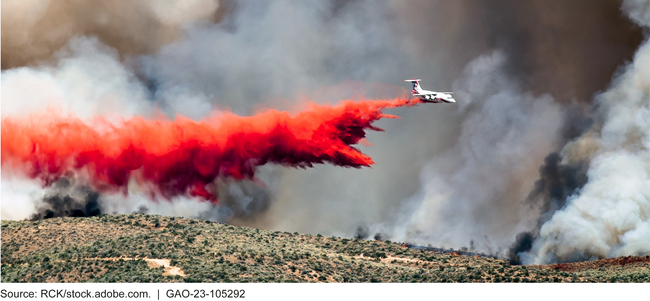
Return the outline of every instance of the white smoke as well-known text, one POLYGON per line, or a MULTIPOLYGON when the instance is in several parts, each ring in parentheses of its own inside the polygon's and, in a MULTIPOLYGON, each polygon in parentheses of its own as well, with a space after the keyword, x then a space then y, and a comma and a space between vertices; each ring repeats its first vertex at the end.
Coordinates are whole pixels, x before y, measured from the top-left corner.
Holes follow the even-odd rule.
POLYGON ((515 80, 507 75, 504 69, 506 58, 503 53, 497 51, 482 56, 469 63, 461 79, 456 82, 455 87, 458 102, 458 115, 464 115, 461 131, 457 144, 440 157, 433 160, 425 167, 422 176, 422 191, 408 201, 403 209, 402 223, 397 226, 398 232, 394 234, 396 239, 454 247, 468 246, 472 239, 485 251, 507 246, 519 231, 528 227, 537 216, 538 212, 523 201, 532 188, 537 170, 544 157, 556 146, 556 138, 563 119, 560 106, 548 95, 538 97, 520 90, 515 80))
POLYGON ((21 220, 29 217, 35 212, 37 203, 44 197, 45 192, 38 183, 31 181, 27 181, 23 179, 12 179, 10 175, 3 173, 0 185, 0 219, 5 220, 21 220))
MULTIPOLYGON (((37 67, 24 67, 7 70, 2 73, 1 89, 2 93, 1 114, 3 118, 13 116, 28 116, 33 113, 40 113, 45 110, 78 117, 84 119, 96 116, 103 116, 116 121, 134 116, 152 116, 156 111, 156 104, 148 98, 147 90, 131 71, 119 61, 117 52, 101 43, 95 38, 81 37, 73 40, 57 54, 58 59, 54 64, 37 67)), ((178 197, 170 202, 165 200, 153 200, 141 193, 132 185, 129 195, 104 195, 98 200, 103 213, 130 213, 146 207, 148 213, 196 217, 201 217, 202 212, 212 212, 207 218, 224 221, 221 212, 208 202, 202 202, 193 198, 178 197)), ((30 180, 15 174, 6 168, 2 168, 2 178, 1 219, 28 219, 42 203, 43 197, 48 193, 48 189, 43 189, 37 180, 30 180)))
POLYGON ((84 118, 100 115, 111 115, 127 118, 136 115, 150 115, 154 108, 147 98, 146 90, 130 71, 118 60, 117 53, 112 49, 103 45, 94 38, 79 38, 71 41, 68 46, 58 53, 59 60, 53 65, 34 68, 24 67, 7 70, 2 73, 2 117, 32 114, 50 108, 58 111, 63 114, 70 114, 84 118))
MULTIPOLYGON (((629 255, 650 255, 650 42, 646 41, 638 50, 633 60, 615 80, 609 90, 597 96, 595 100, 599 107, 599 118, 597 124, 601 129, 595 140, 597 146, 589 156, 593 158, 587 174, 589 181, 578 193, 568 199, 566 207, 555 213, 551 219, 543 225, 530 253, 522 254, 523 263, 543 263, 572 261, 629 255)), ((643 26, 650 26, 650 1, 624 1, 622 8, 635 21, 643 26)), ((575 153, 572 148, 579 148, 580 140, 593 140, 591 131, 575 143, 566 145, 564 152, 575 153)))

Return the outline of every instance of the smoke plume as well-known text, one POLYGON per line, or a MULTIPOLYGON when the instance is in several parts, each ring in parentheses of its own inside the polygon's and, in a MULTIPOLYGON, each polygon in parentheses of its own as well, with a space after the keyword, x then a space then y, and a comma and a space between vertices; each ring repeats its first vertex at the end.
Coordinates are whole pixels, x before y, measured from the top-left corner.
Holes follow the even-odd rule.
POLYGON ((510 248, 508 252, 508 256, 512 264, 517 264, 522 263, 518 254, 531 250, 533 241, 539 236, 539 230, 543 224, 549 220, 555 212, 565 206, 567 198, 575 193, 587 183, 587 176, 588 160, 583 160, 571 163, 562 163, 562 157, 559 153, 555 152, 547 156, 544 160, 544 164, 539 169, 540 179, 535 182, 535 186, 526 199, 526 203, 539 207, 540 215, 534 228, 530 231, 523 232, 518 234, 514 243, 510 248))
POLYGON ((503 53, 495 52, 480 57, 470 63, 454 88, 459 98, 466 101, 457 107, 465 119, 456 145, 426 166, 422 175, 422 191, 403 204, 402 212, 404 220, 394 226, 403 230, 396 238, 421 243, 432 242, 441 245, 459 248, 473 240, 484 249, 491 248, 495 249, 509 242, 522 229, 528 226, 535 215, 535 209, 522 201, 531 189, 539 162, 556 146, 559 129, 564 117, 558 104, 548 95, 536 96, 522 90, 516 82, 505 71, 506 59, 503 53))
POLYGON ((219 6, 217 0, 161 1, 132 1, 126 0, 104 1, 82 0, 26 0, 5 0, 2 5, 2 70, 28 65, 35 65, 53 59, 54 53, 64 46, 73 38, 79 36, 95 36, 104 44, 116 49, 123 57, 153 52, 162 46, 172 42, 181 35, 181 26, 190 21, 208 20, 215 15, 219 6))
MULTIPOLYGON (((650 127, 647 121, 650 114, 650 44, 647 40, 636 52, 633 60, 613 82, 611 88, 595 97, 598 108, 596 123, 593 128, 575 141, 565 146, 564 152, 582 154, 582 158, 590 160, 587 176, 588 180, 582 189, 568 197, 566 206, 559 210, 542 226, 530 252, 523 253, 522 257, 526 263, 564 262, 628 255, 646 255, 650 253, 650 163, 650 127), (587 152, 581 149, 590 144, 587 152)), ((643 26, 650 26, 650 1, 625 1, 622 8, 636 22, 643 26)), ((579 156, 566 156, 566 164, 572 164, 579 156)))

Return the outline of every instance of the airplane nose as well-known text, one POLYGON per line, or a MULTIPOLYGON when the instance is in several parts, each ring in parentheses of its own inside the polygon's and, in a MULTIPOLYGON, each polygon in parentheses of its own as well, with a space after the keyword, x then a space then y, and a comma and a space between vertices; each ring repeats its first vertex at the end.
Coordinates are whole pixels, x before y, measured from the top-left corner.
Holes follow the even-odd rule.
POLYGON ((449 98, 448 101, 450 103, 456 103, 455 99, 451 98, 449 98))

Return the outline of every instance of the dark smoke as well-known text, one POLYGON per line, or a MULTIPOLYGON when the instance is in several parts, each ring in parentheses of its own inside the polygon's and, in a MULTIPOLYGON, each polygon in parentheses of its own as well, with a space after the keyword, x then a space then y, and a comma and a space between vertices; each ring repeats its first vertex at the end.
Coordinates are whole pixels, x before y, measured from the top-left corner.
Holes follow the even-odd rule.
POLYGON ((518 254, 525 252, 530 251, 534 240, 536 235, 533 234, 533 232, 522 232, 517 235, 516 240, 510 248, 508 252, 508 257, 511 264, 522 264, 518 254))
POLYGON ((30 220, 38 220, 59 217, 87 217, 100 215, 102 212, 99 203, 100 194, 87 186, 79 185, 74 185, 69 178, 61 178, 53 184, 51 188, 52 193, 43 198, 41 207, 37 208, 35 213, 30 218, 30 220))
POLYGON ((219 194, 218 198, 223 205, 229 209, 231 217, 229 223, 244 224, 256 219, 262 214, 266 212, 271 205, 273 200, 268 189, 266 187, 249 180, 240 181, 227 180, 221 181, 217 184, 219 194))
POLYGON ((365 239, 369 237, 369 230, 367 226, 359 226, 355 232, 354 237, 356 239, 365 239))
POLYGON ((374 240, 379 241, 384 241, 390 239, 390 236, 388 234, 379 232, 374 235, 374 240))
POLYGON ((572 165, 566 165, 561 163, 562 159, 559 153, 552 153, 545 158, 545 163, 540 168, 540 179, 535 183, 535 187, 528 197, 528 201, 535 205, 541 205, 541 212, 547 212, 554 211, 564 206, 567 197, 573 194, 587 182, 587 174, 588 162, 581 161, 572 165))
POLYGON ((517 235, 516 240, 510 248, 508 253, 511 263, 516 264, 520 263, 519 253, 531 251, 533 241, 538 237, 539 230, 544 223, 550 219, 555 212, 565 206, 567 198, 577 193, 588 181, 587 175, 587 171, 589 164, 585 161, 581 161, 570 165, 562 164, 562 158, 560 154, 556 152, 549 155, 545 158, 545 163, 539 168, 540 179, 535 182, 535 189, 528 195, 527 202, 533 206, 539 209, 540 215, 535 228, 530 231, 522 232, 517 235))
POLYGON ((490 0, 484 1, 458 0, 454 1, 402 1, 402 15, 408 31, 424 55, 433 54, 446 56, 450 59, 441 71, 456 76, 468 61, 491 49, 503 49, 508 57, 508 68, 511 75, 519 78, 525 89, 538 93, 551 93, 555 99, 564 102, 574 99, 583 102, 590 102, 593 94, 602 89, 609 83, 613 73, 623 62, 631 60, 635 50, 643 40, 642 29, 632 24, 620 11, 621 1, 603 0, 531 0, 527 1, 509 0, 490 0), (434 52, 443 44, 446 51, 434 52), (436 15, 445 17, 431 18, 436 15))
POLYGON ((140 205, 134 213, 145 214, 149 211, 149 208, 144 205, 140 205))

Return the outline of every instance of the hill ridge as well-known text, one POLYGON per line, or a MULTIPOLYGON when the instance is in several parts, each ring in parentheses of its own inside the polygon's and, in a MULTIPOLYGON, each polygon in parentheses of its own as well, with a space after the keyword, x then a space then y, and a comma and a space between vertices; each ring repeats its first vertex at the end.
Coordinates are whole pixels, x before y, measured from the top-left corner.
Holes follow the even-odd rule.
POLYGON ((386 241, 362 240, 256 229, 187 218, 139 214, 123 214, 78 218, 65 217, 34 221, 1 221, 2 282, 650 282, 650 261, 631 259, 624 265, 594 266, 583 263, 539 266, 511 266, 507 260, 488 256, 469 256, 458 253, 435 252, 423 247, 417 247, 386 241), (152 259, 169 261, 162 264, 151 265, 152 259), (120 257, 134 260, 119 260, 120 257))

